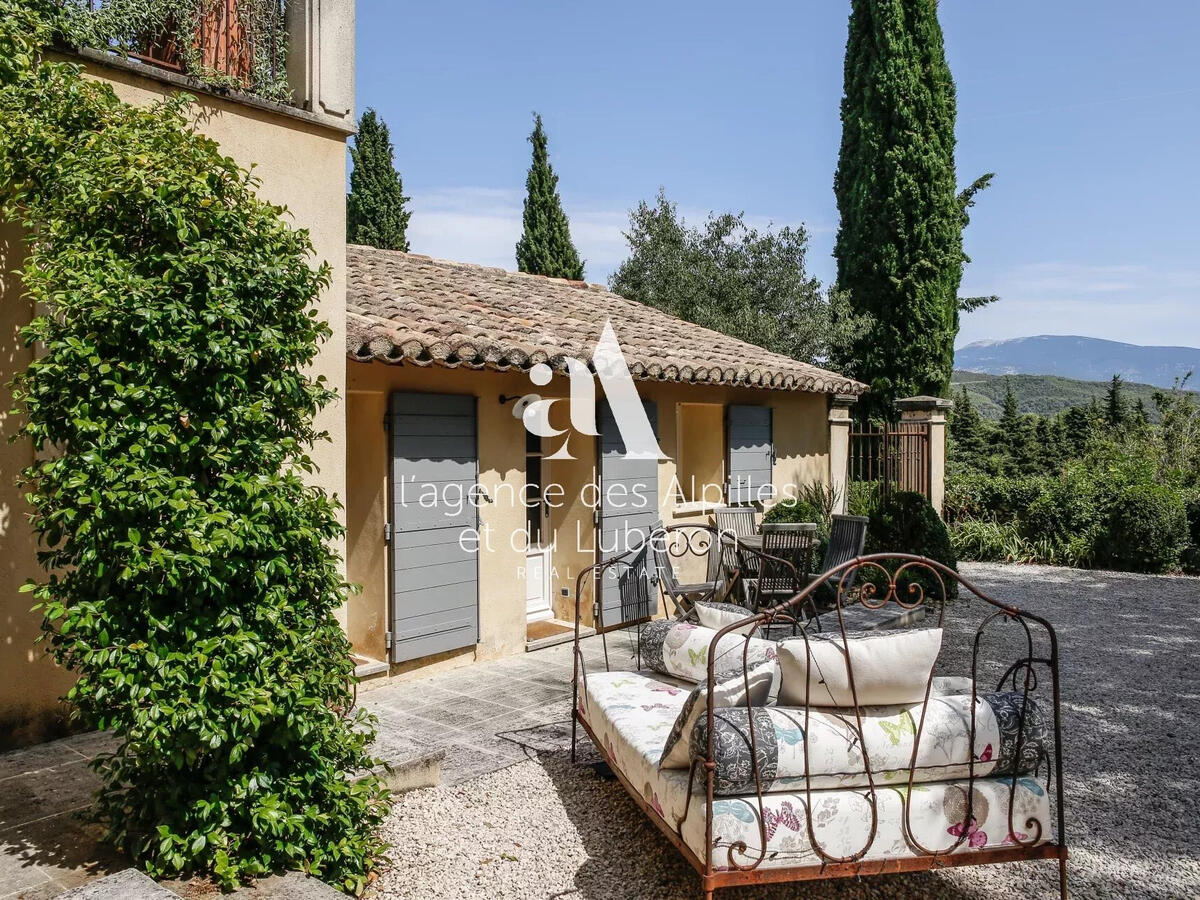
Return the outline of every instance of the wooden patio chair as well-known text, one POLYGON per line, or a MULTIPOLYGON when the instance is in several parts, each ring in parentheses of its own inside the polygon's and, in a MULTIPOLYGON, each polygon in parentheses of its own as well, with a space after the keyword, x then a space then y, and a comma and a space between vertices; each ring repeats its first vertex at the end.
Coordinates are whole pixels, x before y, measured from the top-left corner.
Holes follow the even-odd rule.
POLYGON ((740 596, 728 598, 733 602, 741 601, 748 604, 749 600, 742 580, 757 575, 757 555, 742 553, 741 539, 755 534, 755 509, 749 506, 719 507, 714 514, 717 537, 721 553, 720 562, 724 583, 732 588, 740 596))
MULTIPOLYGON (((863 554, 869 518, 864 516, 839 515, 835 513, 832 517, 830 540, 816 577, 863 554)), ((824 584, 813 595, 813 600, 823 603, 828 609, 837 603, 840 576, 826 579, 824 584)), ((846 576, 845 583, 841 585, 844 591, 849 591, 854 585, 858 572, 856 567, 846 576)), ((814 614, 820 611, 813 609, 814 614)))
MULTIPOLYGON (((758 576, 744 579, 747 595, 755 609, 779 604, 789 599, 800 591, 809 580, 817 530, 816 523, 764 523, 762 530, 762 552, 758 559, 758 576)), ((755 554, 742 554, 747 557, 755 554)))

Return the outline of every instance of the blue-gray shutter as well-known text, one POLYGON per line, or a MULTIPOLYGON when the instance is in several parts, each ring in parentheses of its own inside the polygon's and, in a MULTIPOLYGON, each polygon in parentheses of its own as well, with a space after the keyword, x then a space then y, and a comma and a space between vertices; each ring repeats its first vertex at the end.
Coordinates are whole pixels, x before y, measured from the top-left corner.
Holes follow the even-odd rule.
MULTIPOLYGON (((610 559, 644 543, 653 525, 661 518, 658 506, 658 461, 654 459, 626 459, 623 441, 608 403, 602 400, 598 406, 600 506, 598 512, 598 558, 610 559)), ((658 609, 658 590, 654 575, 653 557, 646 544, 635 559, 609 567, 599 585, 602 625, 608 627, 634 621, 656 614, 658 609)), ((653 401, 642 400, 652 429, 657 436, 657 407, 653 401)))
POLYGON ((773 485, 772 472, 774 453, 772 434, 772 408, 763 406, 730 405, 727 409, 727 431, 729 472, 728 499, 729 504, 745 504, 769 497, 770 493, 759 488, 773 485))
POLYGON ((390 395, 391 485, 390 514, 391 536, 392 600, 391 606, 392 662, 400 662, 473 645, 478 642, 478 554, 470 542, 460 543, 463 530, 478 528, 477 508, 468 500, 477 485, 478 469, 476 397, 460 395, 401 392, 390 395), (422 495, 427 496, 436 489, 437 504, 422 505, 422 495))

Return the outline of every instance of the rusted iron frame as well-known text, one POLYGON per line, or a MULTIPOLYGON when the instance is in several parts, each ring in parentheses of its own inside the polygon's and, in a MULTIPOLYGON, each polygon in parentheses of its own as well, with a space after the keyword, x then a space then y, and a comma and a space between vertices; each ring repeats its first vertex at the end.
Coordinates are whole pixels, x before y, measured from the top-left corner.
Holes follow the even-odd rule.
MULTIPOLYGON (((594 634, 601 636, 606 672, 611 670, 608 658, 607 636, 609 632, 643 624, 649 620, 650 616, 608 625, 603 624, 603 606, 599 599, 596 587, 610 568, 619 567, 630 568, 630 560, 649 549, 646 545, 658 534, 666 534, 706 532, 710 541, 721 541, 721 533, 713 526, 706 523, 685 523, 665 526, 651 532, 633 547, 608 559, 594 563, 581 570, 576 578, 573 657, 572 701, 572 727, 571 760, 576 758, 577 731, 576 724, 579 708, 579 685, 581 677, 586 691, 586 669, 579 644, 581 634, 584 584, 590 580, 595 613, 594 634)), ((732 592, 738 576, 736 575, 726 587, 722 599, 728 598, 732 592)), ((785 564, 790 563, 744 547, 762 558, 785 564)), ((690 537, 684 542, 687 549, 695 551, 694 540, 690 537)), ((640 632, 637 643, 637 662, 640 670, 640 632)), ((705 553, 710 548, 706 544, 705 553)))
MULTIPOLYGON (((910 554, 888 553, 859 557, 836 567, 779 606, 718 629, 710 645, 708 680, 713 682, 717 646, 725 635, 751 625, 748 638, 780 611, 802 605, 820 583, 838 576, 838 619, 844 648, 846 635, 842 600, 849 575, 868 565, 888 575, 888 591, 876 599, 877 588, 873 582, 864 582, 858 589, 858 601, 868 608, 880 609, 892 600, 903 609, 915 609, 926 601, 924 588, 916 581, 908 583, 909 602, 901 599, 897 590, 899 577, 916 566, 934 573, 940 589, 939 627, 944 624, 947 576, 998 610, 977 628, 972 664, 971 720, 969 735, 968 778, 966 812, 958 840, 947 850, 930 851, 913 838, 910 817, 911 806, 906 801, 903 825, 906 838, 928 858, 933 866, 946 859, 968 838, 973 802, 978 650, 985 627, 999 617, 1020 622, 1029 636, 1028 653, 1021 663, 1045 662, 1050 666, 1054 685, 1054 714, 1057 832, 1055 841, 1040 845, 1041 831, 1030 841, 1017 839, 1012 819, 1017 773, 1010 773, 1009 836, 1025 854, 1013 858, 1058 858, 1060 862, 1060 893, 1065 898, 1067 889, 1064 797, 1062 778, 1061 712, 1056 632, 1047 620, 995 600, 953 570, 932 560, 910 554), (1049 660, 1033 659, 1029 620, 1045 628, 1052 645, 1049 660), (901 564, 891 573, 881 563, 890 560, 901 564), (1053 855, 1042 852, 1048 846, 1057 849, 1053 855)), ((824 851, 813 834, 811 806, 811 775, 808 764, 808 748, 805 744, 806 815, 810 845, 823 860, 822 870, 831 865, 858 865, 876 837, 878 817, 875 787, 863 733, 854 675, 847 656, 847 677, 855 707, 856 731, 862 751, 872 813, 871 835, 862 850, 848 857, 834 857, 824 851)), ((708 732, 705 765, 707 775, 706 846, 712 848, 712 809, 715 761, 713 742, 713 693, 707 695, 708 732)), ((739 841, 728 849, 732 869, 753 872, 766 857, 767 847, 757 755, 753 748, 754 730, 751 725, 751 759, 754 765, 761 840, 760 859, 745 867, 733 864, 733 853, 746 845, 739 841)), ((927 706, 936 672, 936 660, 927 680, 921 720, 914 734, 914 750, 910 760, 908 786, 911 792, 927 706)), ((1014 764, 1019 764, 1025 711, 1032 680, 1026 675, 1014 764)), ((810 684, 805 685, 805 733, 810 722, 810 684)), ((1011 675, 1016 680, 1013 666, 1001 677, 1000 684, 1011 675)), ((984 862, 980 853, 971 853, 969 858, 984 862)), ((807 651, 809 637, 803 634, 807 651)))
MULTIPOLYGON (((830 570, 784 603, 718 629, 710 644, 707 671, 709 685, 715 683, 717 648, 723 636, 750 625, 748 637, 782 616, 796 622, 785 610, 802 607, 819 585, 834 577, 838 577, 838 620, 844 648, 846 633, 842 602, 849 575, 868 565, 888 576, 888 590, 881 598, 873 581, 857 587, 857 602, 876 610, 893 601, 903 609, 914 609, 926 602, 925 589, 916 581, 907 584, 908 602, 900 598, 897 582, 905 572, 918 567, 934 573, 940 589, 938 626, 944 625, 947 576, 996 609, 977 629, 973 646, 971 704, 966 811, 959 838, 948 850, 930 851, 913 838, 910 806, 905 802, 904 835, 923 855, 909 858, 862 862, 877 834, 878 818, 874 781, 862 730, 861 713, 852 668, 847 662, 847 678, 855 705, 855 728, 862 750, 872 812, 871 836, 862 850, 848 857, 834 857, 824 851, 813 835, 810 771, 805 747, 806 815, 810 845, 824 862, 816 866, 759 868, 767 853, 761 779, 752 724, 750 734, 760 824, 760 858, 748 866, 735 863, 734 852, 747 853, 744 842, 737 842, 728 849, 730 867, 712 867, 711 854, 715 781, 714 728, 714 696, 710 690, 706 699, 708 753, 703 761, 694 761, 690 769, 688 798, 683 814, 674 829, 639 797, 611 759, 610 763, 635 800, 699 871, 707 896, 721 886, 928 869, 969 864, 1051 858, 1059 860, 1060 896, 1067 896, 1065 809, 1062 769, 1061 696, 1056 632, 1048 620, 995 600, 958 573, 930 559, 907 554, 876 554, 853 559, 830 570), (978 659, 983 634, 992 621, 1016 621, 1025 629, 1027 655, 1003 672, 997 689, 1011 678, 1015 689, 1017 670, 1025 670, 1016 749, 1011 763, 1008 817, 1009 837, 1017 846, 952 855, 967 837, 973 809, 978 659), (1030 840, 1016 837, 1013 808, 1029 693, 1037 687, 1036 664, 1048 665, 1052 674, 1054 730, 1054 772, 1047 782, 1054 781, 1057 826, 1055 840, 1040 844, 1041 831, 1030 840), (700 861, 682 839, 682 826, 688 814, 696 771, 702 766, 706 773, 705 843, 710 857, 700 861), (1050 657, 1034 657, 1030 621, 1044 628, 1050 642, 1050 657), (901 563, 892 573, 882 563, 888 560, 901 563)), ((925 698, 910 760, 908 787, 912 788, 929 697, 936 672, 936 661, 926 682, 925 698)), ((577 581, 575 676, 573 690, 578 694, 580 672, 585 669, 579 647, 579 585, 577 581)), ((576 700, 573 706, 572 759, 575 755, 575 724, 580 721, 605 757, 576 700)), ((743 677, 749 694, 748 642, 743 644, 743 677)), ((806 734, 810 723, 810 685, 806 685, 806 734)), ((1025 828, 1033 827, 1037 820, 1026 820, 1025 828)))

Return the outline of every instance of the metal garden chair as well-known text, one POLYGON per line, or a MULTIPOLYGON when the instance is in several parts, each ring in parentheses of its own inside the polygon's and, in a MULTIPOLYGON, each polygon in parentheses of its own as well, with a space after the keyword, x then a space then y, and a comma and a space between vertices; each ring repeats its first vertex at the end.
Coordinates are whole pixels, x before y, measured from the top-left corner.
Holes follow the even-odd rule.
MULTIPOLYGON (((667 543, 671 538, 660 520, 652 526, 650 540, 659 587, 664 595, 670 598, 675 608, 675 617, 681 619, 686 618, 693 608, 696 602, 713 599, 718 589, 719 579, 711 576, 714 566, 712 561, 714 556, 713 545, 720 543, 714 538, 707 555, 707 580, 699 583, 680 583, 674 569, 667 543)), ((719 548, 716 552, 719 560, 719 548)))

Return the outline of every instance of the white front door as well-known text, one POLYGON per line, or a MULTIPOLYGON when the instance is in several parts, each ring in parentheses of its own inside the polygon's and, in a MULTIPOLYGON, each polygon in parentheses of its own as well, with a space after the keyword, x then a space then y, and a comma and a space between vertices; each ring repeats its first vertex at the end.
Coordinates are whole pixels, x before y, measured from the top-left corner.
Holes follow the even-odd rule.
POLYGON ((531 546, 528 550, 525 570, 526 580, 526 600, 527 622, 539 621, 552 618, 550 579, 550 547, 531 546))

